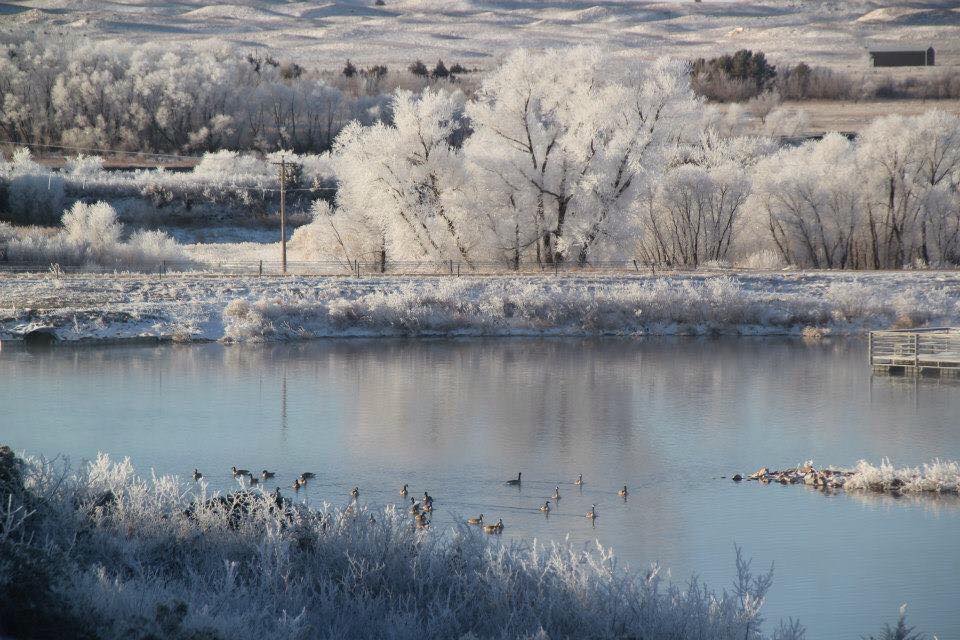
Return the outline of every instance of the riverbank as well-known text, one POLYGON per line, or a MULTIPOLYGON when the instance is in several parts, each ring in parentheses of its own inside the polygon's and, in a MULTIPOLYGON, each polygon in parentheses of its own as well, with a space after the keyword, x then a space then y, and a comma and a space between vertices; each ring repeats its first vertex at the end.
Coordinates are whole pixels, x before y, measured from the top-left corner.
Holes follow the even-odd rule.
POLYGON ((910 270, 906 272, 867 272, 695 273, 659 275, 600 275, 449 277, 269 277, 184 274, 165 276, 134 274, 0 274, 0 340, 15 340, 40 334, 62 341, 113 341, 134 340, 243 342, 348 337, 526 336, 791 335, 812 337, 860 335, 870 330, 892 327, 952 325, 960 323, 960 273, 910 270))
POLYGON ((413 526, 410 515, 393 509, 374 512, 361 506, 312 510, 257 491, 240 501, 209 499, 204 486, 191 486, 173 477, 139 478, 128 461, 115 463, 104 456, 76 471, 39 459, 17 460, 8 448, 1 447, 0 462, 0 634, 38 638, 68 635, 106 638, 205 638, 268 637, 276 640, 305 638, 384 638, 682 637, 692 639, 775 638, 786 640, 803 638, 800 623, 781 624, 771 636, 762 632, 761 606, 772 581, 771 574, 755 575, 737 552, 735 590, 716 592, 694 579, 681 588, 667 581, 656 567, 638 575, 619 567, 609 549, 577 550, 570 544, 502 543, 465 524, 447 533, 413 526))

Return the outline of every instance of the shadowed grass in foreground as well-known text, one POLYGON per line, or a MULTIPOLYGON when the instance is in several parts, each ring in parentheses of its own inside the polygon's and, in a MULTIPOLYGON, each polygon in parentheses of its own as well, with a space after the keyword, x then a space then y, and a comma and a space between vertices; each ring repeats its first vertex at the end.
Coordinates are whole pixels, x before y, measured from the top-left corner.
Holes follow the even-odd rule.
POLYGON ((459 638, 589 637, 714 639, 773 638, 787 640, 805 637, 799 623, 782 624, 769 636, 761 632, 761 606, 773 580, 770 574, 752 575, 749 563, 737 554, 737 576, 730 590, 714 592, 693 578, 684 587, 668 584, 655 568, 641 575, 619 568, 608 550, 579 551, 570 546, 499 542, 465 526, 452 531, 415 529, 408 514, 392 510, 374 513, 361 508, 311 510, 277 500, 270 493, 241 493, 228 497, 195 495, 175 478, 139 479, 128 461, 113 463, 104 455, 77 472, 41 459, 16 460, 8 448, 0 449, 0 632, 29 637, 170 638, 459 638))

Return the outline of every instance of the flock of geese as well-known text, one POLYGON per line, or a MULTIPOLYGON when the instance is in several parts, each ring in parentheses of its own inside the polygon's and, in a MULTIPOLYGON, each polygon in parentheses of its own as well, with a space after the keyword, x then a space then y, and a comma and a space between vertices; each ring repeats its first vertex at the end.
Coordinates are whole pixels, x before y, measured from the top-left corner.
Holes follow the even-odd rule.
MULTIPOLYGON (((414 497, 410 497, 410 511, 417 526, 422 527, 429 525, 428 514, 432 513, 434 499, 425 491, 419 503, 414 497)), ((251 487, 257 486, 262 482, 274 478, 276 474, 265 469, 259 474, 259 478, 248 470, 231 466, 233 478, 241 480, 247 478, 251 487)), ((501 517, 495 524, 484 524, 484 516, 481 512, 477 517, 471 517, 466 520, 467 524, 481 526, 486 533, 495 534, 503 533, 504 525, 501 517)), ((291 489, 298 491, 305 486, 309 480, 316 478, 313 472, 303 472, 293 482, 291 489)), ((522 472, 518 472, 517 478, 508 479, 505 484, 509 486, 522 486, 522 472)), ((598 516, 595 503, 584 517, 594 521, 598 516)), ((551 500, 547 500, 539 507, 539 511, 549 515, 551 508, 551 500)), ((350 492, 351 501, 356 502, 360 497, 359 487, 355 486, 350 492)), ((560 488, 557 484, 551 498, 555 503, 561 499, 560 488)), ((627 486, 625 485, 616 493, 625 500, 629 494, 627 486)), ((193 472, 193 480, 198 483, 204 476, 196 467, 193 472)), ((401 497, 407 498, 409 494, 408 485, 404 484, 399 493, 401 497)), ((583 474, 579 474, 573 485, 584 486, 583 474)), ((279 486, 275 491, 279 497, 279 486)))

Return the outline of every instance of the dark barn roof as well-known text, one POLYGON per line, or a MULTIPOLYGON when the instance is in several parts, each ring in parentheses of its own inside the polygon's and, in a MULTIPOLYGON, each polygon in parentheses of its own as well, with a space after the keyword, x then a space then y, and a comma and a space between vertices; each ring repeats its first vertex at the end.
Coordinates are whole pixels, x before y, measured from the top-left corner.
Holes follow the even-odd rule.
POLYGON ((888 67, 905 66, 934 66, 934 53, 933 46, 926 49, 892 48, 883 47, 885 48, 870 49, 869 53, 873 66, 884 66, 888 67))

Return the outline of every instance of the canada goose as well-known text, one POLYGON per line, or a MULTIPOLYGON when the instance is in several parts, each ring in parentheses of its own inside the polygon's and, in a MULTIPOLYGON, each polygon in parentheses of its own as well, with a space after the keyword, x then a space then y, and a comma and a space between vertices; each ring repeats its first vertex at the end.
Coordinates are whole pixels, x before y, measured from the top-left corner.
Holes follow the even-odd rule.
POLYGON ((262 479, 265 480, 275 477, 275 473, 264 469, 261 474, 262 479))
POLYGON ((420 506, 412 496, 410 499, 411 504, 410 511, 415 515, 419 514, 420 510, 420 506))
POLYGON ((551 509, 550 505, 550 501, 548 500, 541 506, 540 506, 539 510, 544 513, 549 514, 549 513, 551 509))
POLYGON ((555 500, 560 500, 561 498, 559 491, 559 486, 555 486, 555 491, 552 497, 555 500))
POLYGON ((280 491, 280 487, 276 487, 273 495, 275 504, 279 508, 283 508, 283 498, 280 491))
POLYGON ((596 510, 595 508, 595 504, 592 506, 590 511, 586 513, 586 517, 591 519, 595 519, 597 516, 596 510))
POLYGON ((575 485, 580 486, 584 484, 582 474, 578 474, 578 478, 574 483, 575 485))
POLYGON ((350 493, 351 496, 354 500, 358 499, 359 495, 359 491, 358 487, 355 486, 350 493))
POLYGON ((496 524, 484 525, 484 531, 487 533, 501 533, 503 529, 502 517, 496 524))
POLYGON ((425 490, 424 495, 422 500, 423 510, 427 512, 432 512, 433 499, 425 490))
POLYGON ((426 515, 421 513, 415 516, 415 522, 417 526, 422 528, 427 526, 430 524, 428 519, 426 515))
POLYGON ((238 469, 236 466, 232 466, 232 472, 234 477, 239 477, 247 475, 248 476, 250 475, 250 471, 245 469, 238 469))
POLYGON ((518 477, 515 479, 511 479, 507 481, 506 482, 507 485, 518 486, 521 484, 521 480, 522 472, 518 472, 518 477))
POLYGON ((400 495, 405 498, 408 494, 408 485, 404 484, 400 492, 400 495))
POLYGON ((627 497, 629 492, 628 493, 627 487, 625 484, 622 489, 618 491, 618 495, 624 498, 626 498, 627 497))
POLYGON ((251 486, 255 486, 259 484, 259 480, 255 477, 254 476, 250 476, 250 484, 251 486))
POLYGON ((299 478, 303 483, 307 480, 315 478, 315 474, 311 472, 304 472, 300 474, 299 478))
POLYGON ((200 480, 203 476, 201 472, 200 472, 195 467, 193 474, 193 478, 195 482, 200 480))
POLYGON ((303 487, 304 482, 298 478, 293 481, 292 487, 295 491, 299 491, 302 485, 303 487))
POLYGON ((467 524, 474 525, 481 525, 483 522, 483 515, 482 513, 477 517, 472 517, 467 519, 467 524))

